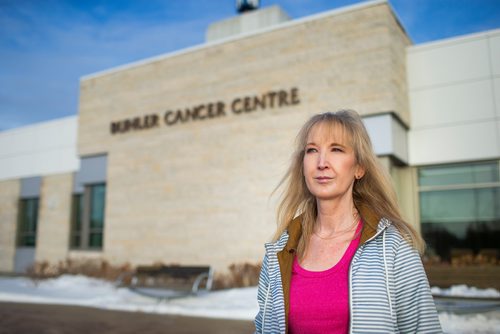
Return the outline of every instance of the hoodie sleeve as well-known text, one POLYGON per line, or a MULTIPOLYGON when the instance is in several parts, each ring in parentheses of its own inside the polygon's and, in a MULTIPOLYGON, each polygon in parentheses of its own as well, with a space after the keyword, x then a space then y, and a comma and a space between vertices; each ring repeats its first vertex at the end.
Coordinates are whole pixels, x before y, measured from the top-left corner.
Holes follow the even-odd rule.
POLYGON ((401 333, 442 333, 438 315, 430 289, 427 277, 425 272, 418 252, 409 245, 405 240, 401 240, 399 245, 395 252, 394 269, 394 273, 396 301, 395 309, 398 328, 401 333))
POLYGON ((255 333, 263 333, 263 324, 265 313, 266 301, 269 287, 268 266, 268 259, 267 254, 263 260, 262 266, 259 279, 257 298, 259 309, 258 313, 256 316, 254 321, 255 325, 255 333))

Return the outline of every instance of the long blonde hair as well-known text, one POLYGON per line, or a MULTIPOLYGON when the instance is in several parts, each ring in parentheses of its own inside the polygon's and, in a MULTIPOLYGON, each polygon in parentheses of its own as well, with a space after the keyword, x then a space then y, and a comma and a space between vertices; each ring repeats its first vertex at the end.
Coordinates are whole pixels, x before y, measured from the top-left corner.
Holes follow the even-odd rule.
POLYGON ((340 128, 353 149, 357 163, 365 169, 365 175, 360 179, 355 181, 353 188, 353 202, 357 209, 363 208, 371 210, 378 216, 388 218, 414 248, 422 252, 424 248, 424 242, 418 232, 410 225, 403 220, 398 204, 394 188, 389 175, 380 163, 373 150, 369 136, 360 117, 354 110, 341 110, 336 112, 327 112, 313 116, 303 125, 296 139, 296 148, 292 156, 291 165, 283 178, 275 190, 284 187, 282 197, 277 211, 278 227, 274 237, 275 241, 286 230, 293 219, 298 215, 302 215, 302 234, 297 251, 300 257, 304 252, 313 230, 317 215, 316 199, 308 190, 303 174, 303 162, 307 138, 312 128, 317 124, 326 125, 330 131, 340 128))

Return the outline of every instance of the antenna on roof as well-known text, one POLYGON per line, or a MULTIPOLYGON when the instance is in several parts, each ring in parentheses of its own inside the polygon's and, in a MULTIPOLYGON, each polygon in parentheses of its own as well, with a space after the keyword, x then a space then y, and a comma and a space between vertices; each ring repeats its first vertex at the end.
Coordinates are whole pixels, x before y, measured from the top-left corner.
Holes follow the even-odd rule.
POLYGON ((259 0, 237 0, 236 3, 236 8, 238 13, 241 14, 245 12, 255 10, 259 8, 260 2, 259 0))

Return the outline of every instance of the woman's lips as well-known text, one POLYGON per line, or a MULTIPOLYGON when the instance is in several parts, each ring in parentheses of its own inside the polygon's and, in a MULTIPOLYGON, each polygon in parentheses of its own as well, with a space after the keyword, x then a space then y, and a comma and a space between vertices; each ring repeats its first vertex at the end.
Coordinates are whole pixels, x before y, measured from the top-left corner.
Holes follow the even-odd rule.
POLYGON ((332 177, 324 176, 319 176, 314 178, 318 181, 316 182, 322 183, 326 183, 333 179, 332 177))

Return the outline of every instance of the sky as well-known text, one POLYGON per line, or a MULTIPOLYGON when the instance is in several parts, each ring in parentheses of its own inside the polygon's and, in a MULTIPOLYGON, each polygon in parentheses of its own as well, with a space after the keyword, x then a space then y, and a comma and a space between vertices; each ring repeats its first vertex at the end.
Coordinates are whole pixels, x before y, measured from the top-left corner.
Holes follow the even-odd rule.
MULTIPOLYGON (((204 43, 206 29, 210 23, 237 15, 235 8, 236 0, 99 0, 0 0, 0 131, 78 114, 79 78, 93 73, 204 43)), ((388 0, 413 42, 417 44, 499 28, 500 24, 500 0, 388 0)), ((279 5, 294 19, 362 2, 358 0, 261 0, 261 7, 279 5)))

